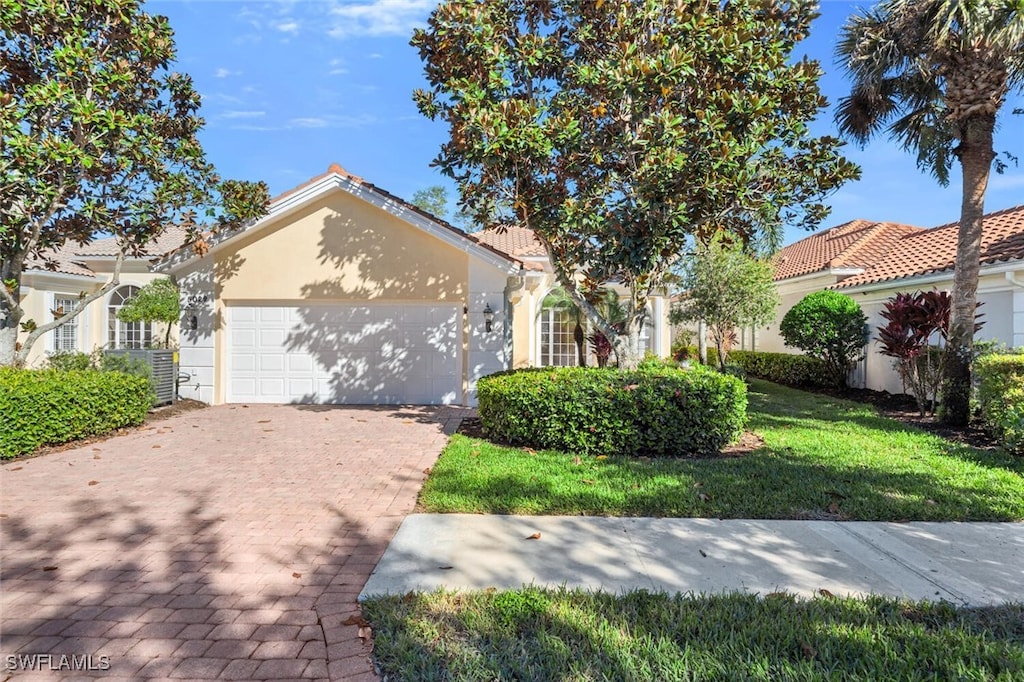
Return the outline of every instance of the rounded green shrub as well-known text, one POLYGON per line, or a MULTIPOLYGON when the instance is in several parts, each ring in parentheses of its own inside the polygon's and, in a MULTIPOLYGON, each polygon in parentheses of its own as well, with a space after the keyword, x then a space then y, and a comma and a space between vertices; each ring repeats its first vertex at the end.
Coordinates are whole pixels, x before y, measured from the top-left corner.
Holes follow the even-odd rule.
POLYGON ((746 417, 747 394, 742 380, 702 367, 684 369, 656 366, 631 371, 578 367, 520 370, 492 375, 478 381, 479 412, 484 432, 491 438, 511 444, 583 454, 674 456, 712 455, 741 434, 746 417))
POLYGON ((1011 452, 1024 454, 1024 354, 990 354, 978 358, 975 365, 975 373, 978 384, 978 401, 982 417, 988 430, 1001 441, 1004 447, 1011 452))
POLYGON ((800 349, 809 356, 822 360, 827 366, 832 383, 839 388, 845 386, 848 374, 856 363, 864 357, 865 347, 869 339, 866 317, 854 298, 834 291, 818 291, 806 296, 786 313, 780 325, 780 333, 788 346, 800 349))
POLYGON ((150 382, 144 377, 115 372, 42 370, 29 370, 0 367, 0 413, 2 420, 0 431, 0 458, 8 458, 33 451, 43 445, 58 444, 88 436, 104 434, 121 427, 138 424, 143 421, 151 403, 150 382))

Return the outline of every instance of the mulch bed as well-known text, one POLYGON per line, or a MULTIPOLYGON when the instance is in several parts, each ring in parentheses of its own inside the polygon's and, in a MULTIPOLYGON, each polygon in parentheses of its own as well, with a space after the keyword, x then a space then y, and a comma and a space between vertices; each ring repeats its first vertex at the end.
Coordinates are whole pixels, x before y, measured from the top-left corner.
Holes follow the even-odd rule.
POLYGON ((841 390, 822 388, 801 388, 807 391, 872 405, 881 415, 924 430, 950 441, 981 449, 992 449, 998 447, 998 441, 986 432, 980 420, 975 420, 965 427, 948 426, 939 422, 932 416, 920 416, 916 401, 912 396, 865 389, 847 389, 841 390))

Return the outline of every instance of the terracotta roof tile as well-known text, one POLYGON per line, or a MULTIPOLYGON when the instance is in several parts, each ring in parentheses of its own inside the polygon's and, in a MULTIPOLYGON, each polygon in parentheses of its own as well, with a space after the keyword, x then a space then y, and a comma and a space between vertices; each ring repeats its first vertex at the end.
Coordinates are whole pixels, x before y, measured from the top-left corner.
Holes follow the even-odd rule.
MULTIPOLYGON (((92 241, 87 244, 65 243, 61 247, 44 252, 41 257, 30 258, 25 267, 25 271, 57 272, 94 278, 95 274, 83 261, 89 258, 102 257, 112 257, 117 255, 116 239, 109 237, 92 241)), ((147 245, 139 257, 144 258, 152 258, 162 256, 182 246, 186 239, 186 231, 174 225, 147 245)))
MULTIPOLYGON (((863 284, 887 281, 950 270, 954 266, 958 238, 959 222, 910 233, 898 239, 886 253, 862 273, 843 280, 834 288, 846 288, 863 284)), ((1024 205, 987 214, 984 218, 981 251, 981 264, 985 265, 1014 260, 1024 260, 1024 205)))
POLYGON ((512 226, 506 226, 487 229, 473 234, 477 241, 491 246, 497 250, 516 257, 543 257, 547 255, 543 246, 535 237, 533 231, 527 228, 512 226))
POLYGON ((776 269, 775 280, 781 280, 835 268, 852 268, 867 267, 885 254, 901 237, 923 229, 895 223, 854 220, 812 235, 780 250, 773 259, 776 269))

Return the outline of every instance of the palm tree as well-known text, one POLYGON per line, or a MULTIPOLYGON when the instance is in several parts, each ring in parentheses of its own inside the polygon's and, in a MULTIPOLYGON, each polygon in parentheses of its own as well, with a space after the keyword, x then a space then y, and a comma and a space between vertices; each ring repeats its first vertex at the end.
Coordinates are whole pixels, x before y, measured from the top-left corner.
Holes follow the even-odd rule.
POLYGON ((943 420, 950 424, 965 424, 969 421, 970 363, 972 353, 985 191, 995 156, 992 139, 997 117, 1009 90, 1020 90, 1024 81, 1024 4, 1018 0, 882 0, 873 8, 852 16, 842 30, 836 53, 853 81, 850 95, 841 99, 835 119, 840 130, 862 144, 882 128, 906 150, 916 152, 918 165, 931 171, 942 185, 947 185, 954 157, 962 167, 962 203, 955 268, 952 308, 943 395, 943 420))

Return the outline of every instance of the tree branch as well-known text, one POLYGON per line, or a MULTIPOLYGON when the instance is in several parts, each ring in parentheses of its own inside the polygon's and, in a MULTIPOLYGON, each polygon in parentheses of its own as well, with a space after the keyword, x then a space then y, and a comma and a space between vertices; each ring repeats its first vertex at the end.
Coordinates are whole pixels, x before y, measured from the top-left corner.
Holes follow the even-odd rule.
POLYGON ((99 290, 81 299, 71 312, 59 318, 38 327, 30 333, 16 357, 18 363, 22 364, 26 361, 29 351, 40 336, 70 321, 79 315, 94 301, 100 298, 120 284, 119 278, 125 256, 123 246, 119 244, 119 251, 115 261, 114 271, 111 279, 99 290))

